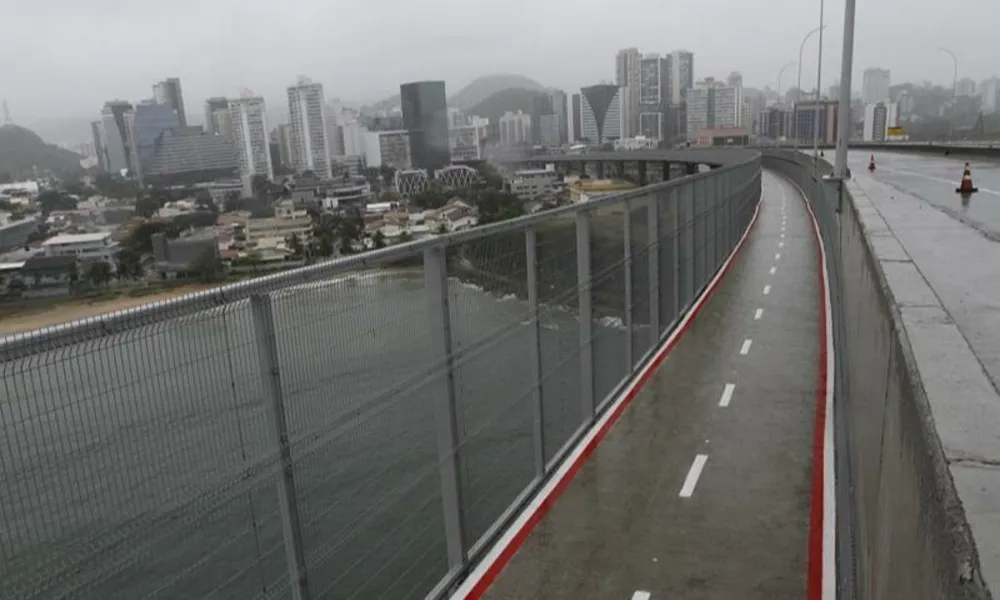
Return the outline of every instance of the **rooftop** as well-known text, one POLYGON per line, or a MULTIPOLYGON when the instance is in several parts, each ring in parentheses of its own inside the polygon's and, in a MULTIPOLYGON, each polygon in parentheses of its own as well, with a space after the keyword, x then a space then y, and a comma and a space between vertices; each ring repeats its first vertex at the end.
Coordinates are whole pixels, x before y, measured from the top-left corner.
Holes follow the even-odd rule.
POLYGON ((99 232, 97 233, 67 234, 59 235, 48 239, 43 242, 42 246, 60 245, 80 243, 88 243, 99 242, 111 237, 111 234, 106 232, 99 232))

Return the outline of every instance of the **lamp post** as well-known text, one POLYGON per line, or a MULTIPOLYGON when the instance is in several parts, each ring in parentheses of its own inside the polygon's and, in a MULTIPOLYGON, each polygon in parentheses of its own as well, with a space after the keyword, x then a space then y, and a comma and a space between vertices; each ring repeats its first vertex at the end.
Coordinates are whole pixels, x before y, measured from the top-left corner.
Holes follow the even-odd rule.
POLYGON ((782 67, 778 74, 777 83, 777 91, 779 102, 781 102, 781 80, 784 73, 787 69, 797 64, 794 62, 789 62, 782 67))
POLYGON ((847 152, 852 126, 850 114, 852 76, 855 20, 855 0, 845 0, 844 27, 840 87, 840 97, 838 111, 838 137, 835 162, 835 177, 845 180, 847 173, 847 152))
MULTIPOLYGON (((801 92, 802 58, 804 47, 812 35, 820 31, 826 26, 825 26, 815 28, 805 35, 800 45, 798 65, 798 71, 796 88, 800 94, 801 92)), ((793 106, 793 138, 794 148, 798 149, 799 144, 797 122, 797 114, 793 106)))
POLYGON ((819 120, 821 109, 820 100, 821 94, 822 61, 823 49, 824 9, 824 0, 820 0, 820 19, 819 30, 817 72, 817 82, 815 102, 814 125, 813 123, 814 135, 814 141, 813 146, 814 156, 814 160, 818 162, 819 152, 819 145, 820 133, 819 120))
POLYGON ((955 53, 948 49, 941 46, 940 51, 947 53, 951 58, 953 62, 953 98, 957 96, 958 64, 958 59, 955 53))

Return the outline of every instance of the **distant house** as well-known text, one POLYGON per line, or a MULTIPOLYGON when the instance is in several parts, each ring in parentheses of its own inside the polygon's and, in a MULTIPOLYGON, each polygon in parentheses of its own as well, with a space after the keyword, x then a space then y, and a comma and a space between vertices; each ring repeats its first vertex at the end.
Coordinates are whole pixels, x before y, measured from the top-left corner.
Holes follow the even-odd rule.
POLYGON ((191 265, 209 253, 219 256, 219 238, 215 233, 195 235, 174 239, 168 239, 162 232, 151 235, 151 242, 153 250, 154 268, 163 278, 173 278, 188 271, 191 265))
POLYGON ((24 285, 22 295, 26 297, 37 297, 67 295, 70 293, 74 274, 79 272, 77 259, 72 256, 33 256, 23 263, 19 271, 19 277, 24 285))

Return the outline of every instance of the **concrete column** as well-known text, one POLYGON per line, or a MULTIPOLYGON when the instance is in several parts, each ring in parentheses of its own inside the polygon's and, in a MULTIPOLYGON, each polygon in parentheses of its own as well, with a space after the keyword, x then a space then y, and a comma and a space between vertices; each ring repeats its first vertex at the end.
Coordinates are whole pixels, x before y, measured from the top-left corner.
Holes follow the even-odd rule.
POLYGON ((699 171, 699 163, 685 163, 686 167, 686 174, 689 175, 697 174, 699 171))
POLYGON ((639 161, 637 166, 638 168, 638 178, 640 187, 648 185, 647 168, 647 163, 644 161, 639 161))
POLYGON ((662 161, 661 165, 662 175, 662 181, 669 181, 670 179, 671 163, 668 161, 662 161))

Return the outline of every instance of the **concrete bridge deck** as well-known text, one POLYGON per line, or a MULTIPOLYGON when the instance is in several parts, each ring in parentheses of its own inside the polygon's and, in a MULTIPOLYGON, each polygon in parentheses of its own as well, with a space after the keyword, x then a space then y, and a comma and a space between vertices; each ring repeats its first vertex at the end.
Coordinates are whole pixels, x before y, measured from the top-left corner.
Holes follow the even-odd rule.
POLYGON ((726 275, 654 374, 532 532, 512 531, 506 539, 508 564, 503 552, 473 575, 459 594, 502 600, 520 599, 699 598, 783 599, 802 598, 809 584, 818 590, 822 583, 823 438, 826 390, 825 313, 814 224, 800 193, 785 179, 766 172, 760 213, 726 275))

